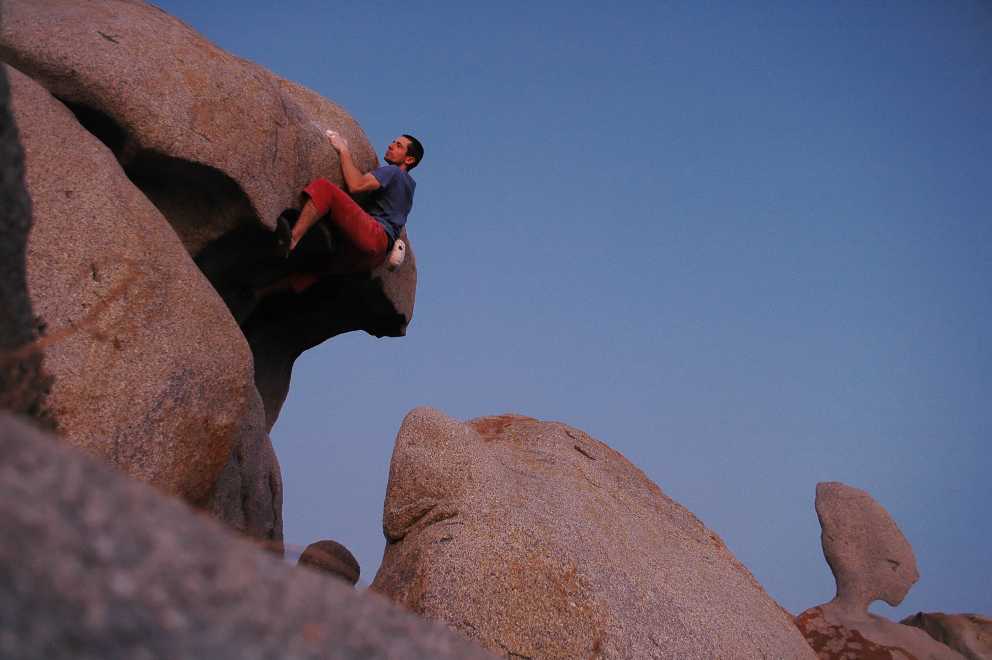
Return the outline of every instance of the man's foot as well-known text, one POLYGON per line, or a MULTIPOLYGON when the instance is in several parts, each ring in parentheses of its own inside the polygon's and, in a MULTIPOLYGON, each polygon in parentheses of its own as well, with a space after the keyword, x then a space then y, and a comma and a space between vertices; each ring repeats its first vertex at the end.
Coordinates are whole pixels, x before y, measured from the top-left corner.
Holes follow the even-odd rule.
POLYGON ((299 211, 292 209, 287 209, 277 218, 275 232, 276 244, 275 251, 278 256, 284 258, 288 257, 293 247, 292 242, 292 227, 299 216, 299 211))

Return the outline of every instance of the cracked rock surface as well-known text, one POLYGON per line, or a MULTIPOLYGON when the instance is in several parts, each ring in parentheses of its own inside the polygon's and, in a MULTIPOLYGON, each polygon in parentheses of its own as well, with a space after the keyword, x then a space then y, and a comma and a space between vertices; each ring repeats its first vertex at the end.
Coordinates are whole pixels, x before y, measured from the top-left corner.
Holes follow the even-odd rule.
POLYGON ((430 408, 418 408, 407 415, 396 438, 384 509, 385 554, 371 588, 429 619, 440 621, 506 657, 706 658, 725 657, 816 658, 792 621, 712 531, 670 498, 619 453, 574 427, 515 415, 480 418, 464 424, 430 408))

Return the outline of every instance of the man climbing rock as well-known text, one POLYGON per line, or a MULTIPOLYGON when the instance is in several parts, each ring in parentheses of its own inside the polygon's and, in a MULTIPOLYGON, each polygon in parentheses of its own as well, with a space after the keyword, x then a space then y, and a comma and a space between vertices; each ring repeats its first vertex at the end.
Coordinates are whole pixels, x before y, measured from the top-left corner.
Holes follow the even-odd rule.
POLYGON ((336 241, 333 252, 322 266, 321 272, 292 275, 290 285, 294 291, 301 292, 327 273, 343 274, 371 271, 383 263, 394 249, 404 226, 411 208, 416 184, 409 172, 421 162, 425 150, 417 138, 406 134, 396 138, 387 148, 384 157, 386 164, 368 173, 362 173, 355 164, 347 140, 336 132, 327 131, 328 138, 338 153, 346 192, 326 179, 319 178, 311 182, 302 192, 304 203, 295 224, 291 224, 293 214, 285 213, 278 219, 276 234, 279 250, 283 256, 289 256, 307 232, 317 223, 323 221, 336 241), (362 204, 357 203, 351 196, 363 193, 362 204))

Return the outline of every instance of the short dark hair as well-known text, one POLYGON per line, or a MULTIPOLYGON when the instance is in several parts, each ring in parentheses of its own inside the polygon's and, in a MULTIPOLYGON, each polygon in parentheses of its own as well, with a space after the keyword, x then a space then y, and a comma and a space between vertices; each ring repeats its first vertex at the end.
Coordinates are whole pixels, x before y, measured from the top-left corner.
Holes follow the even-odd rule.
POLYGON ((420 141, 414 136, 407 134, 403 134, 402 137, 406 138, 411 142, 407 149, 407 156, 411 156, 415 158, 415 163, 409 166, 407 170, 411 170, 417 166, 422 160, 424 153, 424 148, 420 141))

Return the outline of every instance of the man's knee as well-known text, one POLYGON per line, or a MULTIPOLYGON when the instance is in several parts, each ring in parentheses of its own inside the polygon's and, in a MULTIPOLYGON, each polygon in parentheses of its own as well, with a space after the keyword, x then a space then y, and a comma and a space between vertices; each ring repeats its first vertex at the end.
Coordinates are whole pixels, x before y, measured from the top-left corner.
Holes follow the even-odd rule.
POLYGON ((335 197, 344 193, 339 186, 324 178, 317 178, 310 182, 303 190, 301 194, 305 203, 306 198, 312 202, 322 214, 326 213, 329 209, 335 197))

